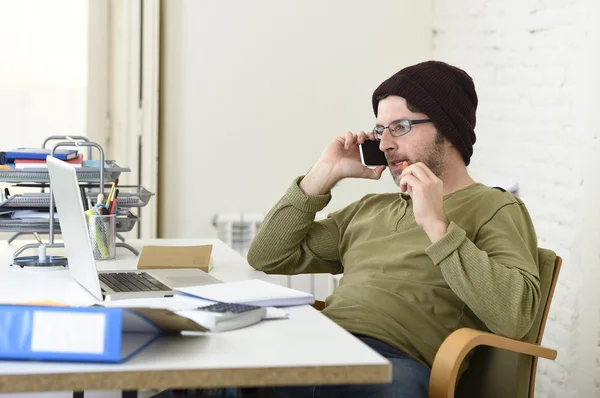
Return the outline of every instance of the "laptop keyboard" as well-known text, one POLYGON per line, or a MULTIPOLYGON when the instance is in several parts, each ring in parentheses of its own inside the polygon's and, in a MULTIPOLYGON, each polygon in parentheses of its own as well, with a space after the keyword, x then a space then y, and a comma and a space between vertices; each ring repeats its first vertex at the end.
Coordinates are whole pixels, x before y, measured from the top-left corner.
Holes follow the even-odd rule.
POLYGON ((120 272, 118 273, 102 273, 98 274, 101 282, 102 282, 116 292, 137 292, 160 291, 171 291, 172 289, 162 283, 147 273, 120 272))

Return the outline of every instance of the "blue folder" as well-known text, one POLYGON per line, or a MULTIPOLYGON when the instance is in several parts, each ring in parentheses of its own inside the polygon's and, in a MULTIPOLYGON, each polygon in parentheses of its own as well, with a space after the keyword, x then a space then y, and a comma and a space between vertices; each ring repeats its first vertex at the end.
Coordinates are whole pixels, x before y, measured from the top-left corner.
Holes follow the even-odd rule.
POLYGON ((119 363, 132 357, 164 334, 177 334, 184 330, 199 331, 203 332, 208 330, 192 321, 166 309, 134 308, 74 307, 59 307, 16 305, 0 305, 0 360, 34 360, 119 363))
MULTIPOLYGON (((15 159, 46 160, 46 157, 51 154, 51 150, 44 148, 20 148, 9 151, 0 152, 0 164, 5 164, 14 162, 15 159)), ((78 150, 65 150, 57 149, 55 152, 54 157, 64 161, 76 158, 78 154, 78 150)))

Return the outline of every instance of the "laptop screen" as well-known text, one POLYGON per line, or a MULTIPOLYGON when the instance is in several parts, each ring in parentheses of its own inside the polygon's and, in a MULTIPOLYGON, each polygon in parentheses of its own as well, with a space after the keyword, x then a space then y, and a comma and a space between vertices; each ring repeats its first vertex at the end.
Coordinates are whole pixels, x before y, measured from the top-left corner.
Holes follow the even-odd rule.
POLYGON ((82 200, 75 168, 71 165, 48 155, 47 162, 51 182, 51 186, 55 201, 70 271, 74 279, 78 282, 96 298, 102 301, 102 295, 91 244, 89 239, 82 200))

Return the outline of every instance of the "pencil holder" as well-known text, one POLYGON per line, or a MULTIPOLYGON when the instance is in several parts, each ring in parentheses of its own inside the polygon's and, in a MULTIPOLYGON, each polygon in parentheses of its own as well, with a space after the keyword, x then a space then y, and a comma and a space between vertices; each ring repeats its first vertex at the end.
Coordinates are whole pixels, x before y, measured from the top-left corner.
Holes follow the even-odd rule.
POLYGON ((116 256, 116 214, 109 215, 86 215, 89 236, 94 255, 95 260, 114 260, 116 256))

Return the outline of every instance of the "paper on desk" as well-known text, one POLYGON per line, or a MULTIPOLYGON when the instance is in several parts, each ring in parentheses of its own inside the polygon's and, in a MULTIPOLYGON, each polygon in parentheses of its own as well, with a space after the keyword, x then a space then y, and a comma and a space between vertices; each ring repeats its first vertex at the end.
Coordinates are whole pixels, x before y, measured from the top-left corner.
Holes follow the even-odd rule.
POLYGON ((196 308, 203 307, 217 303, 214 301, 208 300, 201 298, 177 292, 176 291, 174 298, 180 302, 188 305, 192 305, 196 308))
MULTIPOLYGON (((194 308, 198 308, 210 305, 215 303, 215 302, 192 296, 186 295, 187 294, 176 293, 175 297, 181 302, 189 304, 194 306, 194 308)), ((289 314, 285 311, 281 309, 274 307, 266 307, 266 315, 262 318, 266 320, 271 319, 283 319, 288 318, 289 314)))
POLYGON ((273 307, 267 307, 266 311, 266 315, 262 318, 265 320, 280 319, 285 319, 289 318, 289 314, 285 311, 279 308, 273 307))
POLYGON ((103 306, 107 307, 130 308, 155 308, 166 309, 174 311, 192 310, 202 306, 208 305, 214 303, 204 300, 207 304, 202 304, 196 300, 186 300, 178 296, 173 297, 150 298, 124 299, 104 302, 103 306))
MULTIPOLYGON (((153 298, 127 299, 110 301, 102 303, 106 307, 133 308, 156 308, 167 309, 173 311, 185 311, 192 310, 213 304, 215 302, 185 295, 177 294, 173 297, 153 298)), ((267 320, 272 319, 283 319, 288 318, 288 313, 281 309, 273 307, 268 307, 265 315, 263 319, 267 320)))
POLYGON ((264 307, 279 306, 289 306, 310 304, 314 303, 314 297, 312 294, 296 290, 281 286, 261 280, 244 280, 242 281, 178 288, 176 290, 195 297, 210 300, 229 303, 235 303, 255 305, 264 307))
POLYGON ((34 301, 15 303, 20 305, 39 306, 62 307, 68 307, 69 305, 65 303, 52 300, 43 300, 39 301, 34 301))

